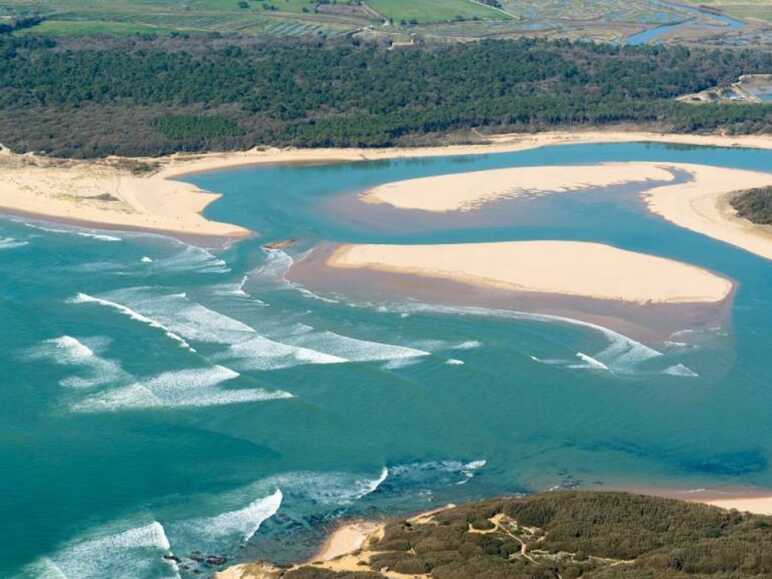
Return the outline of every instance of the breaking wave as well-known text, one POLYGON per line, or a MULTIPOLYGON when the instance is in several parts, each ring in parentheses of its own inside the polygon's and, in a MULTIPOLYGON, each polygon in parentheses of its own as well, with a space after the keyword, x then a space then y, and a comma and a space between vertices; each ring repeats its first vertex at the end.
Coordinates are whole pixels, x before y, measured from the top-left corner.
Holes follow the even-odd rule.
POLYGON ((28 241, 23 241, 17 240, 13 238, 7 237, 0 237, 0 250, 12 249, 28 245, 28 241))
MULTIPOLYGON (((417 304, 404 304, 392 307, 392 311, 412 313, 431 313, 457 315, 467 315, 549 323, 557 323, 582 327, 598 332, 604 336, 609 344, 604 350, 591 356, 581 353, 576 355, 588 363, 578 367, 589 367, 599 369, 602 365, 615 374, 635 374, 642 363, 662 356, 661 352, 605 327, 592 323, 556 315, 527 313, 518 311, 477 307, 447 306, 415 303, 417 304), (590 363, 590 357, 594 362, 590 363)), ((547 363, 559 364, 564 362, 553 360, 547 363)), ((536 361, 543 361, 535 356, 530 356, 536 361)), ((576 365, 573 361, 565 365, 576 365)))
POLYGON ((213 406, 293 398, 292 394, 281 390, 269 391, 257 388, 249 389, 222 389, 221 384, 239 377, 239 373, 222 366, 215 366, 208 368, 195 368, 163 373, 145 381, 103 392, 85 399, 73 405, 72 410, 84 412, 113 411, 128 409, 167 407, 190 407, 213 406))
POLYGON ((93 303, 114 309, 133 320, 138 321, 156 329, 162 330, 166 336, 179 343, 180 346, 194 352, 195 350, 180 336, 172 331, 162 323, 156 320, 146 316, 122 304, 105 299, 99 298, 83 293, 78 293, 75 297, 70 299, 70 303, 78 304, 89 303, 93 303))
POLYGON ((94 350, 76 338, 66 335, 57 338, 46 340, 39 346, 29 351, 27 356, 31 359, 48 359, 59 365, 78 367, 88 375, 84 376, 70 376, 61 380, 60 385, 75 388, 89 388, 108 384, 123 380, 127 375, 116 361, 100 357, 94 350))
POLYGON ((152 263, 152 268, 168 272, 218 273, 216 274, 228 273, 231 271, 226 262, 205 249, 197 246, 189 245, 185 245, 182 251, 169 257, 159 258, 147 263, 152 263))
POLYGON ((107 242, 120 242, 124 240, 119 237, 102 233, 98 233, 93 231, 74 228, 68 229, 53 228, 29 223, 25 223, 25 226, 38 230, 50 233, 72 235, 107 242))
POLYGON ((125 577, 130 576, 134 578, 173 577, 180 578, 176 568, 164 562, 161 557, 170 553, 171 547, 164 528, 157 520, 145 525, 117 532, 98 533, 94 536, 71 543, 53 554, 28 567, 20 576, 29 579, 42 577, 62 579, 101 579, 105 577, 125 577))

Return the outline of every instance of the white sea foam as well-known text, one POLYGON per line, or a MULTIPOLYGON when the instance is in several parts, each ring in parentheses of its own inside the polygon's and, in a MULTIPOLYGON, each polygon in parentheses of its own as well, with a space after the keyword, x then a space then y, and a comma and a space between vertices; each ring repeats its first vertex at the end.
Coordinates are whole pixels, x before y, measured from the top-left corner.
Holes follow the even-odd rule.
POLYGON ((162 323, 156 320, 142 314, 120 303, 109 300, 96 297, 83 293, 78 293, 75 297, 70 299, 70 303, 78 304, 89 303, 93 303, 114 309, 133 320, 138 321, 152 327, 163 331, 165 335, 177 342, 183 347, 191 351, 196 351, 182 337, 172 331, 162 323))
POLYGON ((107 391, 85 399, 74 405, 73 410, 84 412, 99 412, 146 408, 194 406, 215 406, 251 402, 293 398, 292 394, 280 390, 268 391, 261 389, 226 389, 221 387, 222 384, 239 377, 239 373, 222 366, 214 366, 209 368, 195 368, 163 373, 147 380, 107 391))
POLYGON ((397 359, 391 360, 383 364, 382 368, 386 370, 396 370, 406 368, 420 363, 421 358, 399 358, 397 359))
POLYGON ((222 538, 233 535, 239 535, 244 542, 249 541, 259 529, 263 522, 273 516, 279 511, 283 498, 281 490, 277 489, 272 495, 255 500, 245 507, 237 510, 223 513, 214 517, 193 520, 189 523, 197 528, 209 540, 222 538))
POLYGON ((330 473, 308 472, 293 472, 285 473, 271 477, 261 484, 278 485, 284 490, 285 494, 302 499, 309 500, 322 505, 342 506, 349 505, 375 492, 390 475, 390 470, 384 467, 376 478, 368 478, 351 473, 334 472, 330 473))
POLYGON ((457 350, 465 350, 474 349, 478 348, 482 346, 482 342, 475 340, 466 341, 456 345, 451 348, 457 350))
POLYGON ((232 360, 237 368, 244 370, 259 370, 264 371, 280 369, 309 364, 327 364, 346 363, 345 359, 304 348, 289 345, 274 341, 258 335, 246 341, 231 345, 226 352, 216 358, 232 360))
POLYGON ((203 248, 196 246, 185 244, 183 250, 178 253, 168 257, 156 259, 153 264, 154 269, 170 272, 220 273, 229 273, 230 269, 225 261, 203 248))
POLYGON ((450 365, 457 366, 464 365, 464 362, 460 360, 456 359, 447 359, 445 363, 446 365, 450 365))
POLYGON ((418 462, 398 465, 390 467, 390 472, 402 485, 411 486, 432 486, 436 485, 441 486, 449 484, 463 485, 469 482, 479 470, 486 466, 487 462, 484 458, 467 462, 452 460, 418 462))
POLYGON ((382 361, 428 356, 429 352, 412 348, 358 339, 345 336, 329 331, 307 333, 293 338, 285 339, 287 343, 321 352, 353 362, 382 361))
MULTIPOLYGON (((423 312, 454 315, 470 315, 484 317, 492 317, 535 322, 564 324, 586 328, 600 333, 608 340, 609 344, 604 350, 592 356, 596 361, 604 365, 612 372, 616 374, 635 374, 638 366, 648 360, 662 356, 661 352, 605 327, 592 323, 556 315, 527 313, 518 311, 477 307, 449 306, 412 303, 393 306, 393 311, 423 312)), ((534 358, 537 362, 541 360, 534 358)))
POLYGON ((578 365, 570 366, 577 368, 586 367, 596 369, 605 370, 609 370, 608 366, 593 357, 588 355, 581 352, 577 352, 576 357, 586 363, 583 365, 578 365))
POLYGON ((0 237, 0 250, 11 249, 21 247, 28 245, 28 241, 22 241, 9 237, 0 237))
POLYGON ((50 233, 73 235, 108 242, 118 242, 123 241, 123 239, 114 235, 110 235, 89 230, 75 229, 77 228, 67 229, 54 228, 28 223, 24 223, 27 227, 50 233))
POLYGON ((76 338, 67 335, 47 340, 28 352, 28 356, 32 359, 48 359, 59 365, 66 366, 74 366, 85 372, 87 376, 70 376, 61 380, 60 384, 67 387, 76 388, 88 388, 122 381, 126 379, 127 375, 116 361, 100 357, 94 350, 76 338))
POLYGON ((161 556, 169 553, 171 547, 164 528, 159 522, 155 521, 145 525, 116 532, 102 532, 67 545, 55 553, 29 567, 23 576, 30 577, 47 577, 59 579, 101 579, 107 577, 180 577, 175 569, 161 562, 161 556))
POLYGON ((690 377, 695 378, 700 376, 698 374, 680 362, 679 364, 674 365, 670 366, 663 371, 664 374, 683 377, 690 377))
POLYGON ((140 261, 142 262, 140 263, 153 263, 154 260, 151 258, 147 256, 143 256, 140 261))

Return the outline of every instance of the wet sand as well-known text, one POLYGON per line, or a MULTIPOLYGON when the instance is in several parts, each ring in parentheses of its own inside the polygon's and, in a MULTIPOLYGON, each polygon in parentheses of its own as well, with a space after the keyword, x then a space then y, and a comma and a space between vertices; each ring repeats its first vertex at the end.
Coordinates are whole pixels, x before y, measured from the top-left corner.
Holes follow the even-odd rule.
POLYGON ((431 304, 452 308, 480 308, 522 313, 525 319, 537 319, 541 316, 555 316, 597 325, 619 332, 634 339, 651 343, 667 340, 671 334, 685 328, 729 326, 733 289, 718 301, 677 303, 655 302, 640 303, 627 301, 567 295, 553 292, 532 292, 467 283, 462 280, 421 276, 403 272, 383 271, 361 268, 342 269, 329 267, 326 262, 339 246, 327 245, 318 247, 301 261, 295 263, 287 275, 288 280, 300 283, 311 290, 334 295, 343 295, 349 300, 371 303, 431 304))

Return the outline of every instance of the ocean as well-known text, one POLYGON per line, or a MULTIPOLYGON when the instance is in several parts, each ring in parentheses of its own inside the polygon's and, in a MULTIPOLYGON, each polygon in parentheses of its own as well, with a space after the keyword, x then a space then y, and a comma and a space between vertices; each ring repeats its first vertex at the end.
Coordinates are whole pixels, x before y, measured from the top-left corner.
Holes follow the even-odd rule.
POLYGON ((413 223, 360 221, 343 206, 353 193, 398 179, 517 166, 633 161, 695 163, 772 172, 772 151, 630 143, 556 146, 513 153, 319 165, 252 166, 190 175, 184 180, 225 195, 205 211, 208 217, 249 227, 257 236, 223 249, 205 249, 160 235, 82 229, 11 217, 0 219, 0 367, 4 402, 0 406, 0 537, 0 577, 135 578, 186 577, 220 568, 205 557, 223 556, 228 564, 261 557, 284 562, 310 555, 330 527, 343 518, 404 513, 462 500, 559 488, 657 487, 679 489, 752 486, 772 488, 769 360, 772 337, 772 264, 763 258, 678 227, 646 212, 633 187, 606 188, 587 196, 569 191, 531 200, 528 212, 467 224, 439 219, 422 228, 413 223), (509 310, 317 291, 286 279, 288 268, 321 242, 431 243, 553 238, 594 241, 692 263, 738 281, 730 322, 716 327, 683 328, 662 340, 646 343, 606 327, 509 310), (288 239, 298 240, 285 250, 264 250, 262 244, 288 239))

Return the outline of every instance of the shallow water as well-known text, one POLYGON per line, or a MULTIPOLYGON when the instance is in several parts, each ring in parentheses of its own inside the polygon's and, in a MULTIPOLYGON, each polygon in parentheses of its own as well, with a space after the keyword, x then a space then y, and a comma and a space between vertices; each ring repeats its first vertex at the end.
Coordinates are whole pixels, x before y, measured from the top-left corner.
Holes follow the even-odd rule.
POLYGON ((10 220, 0 221, 0 351, 4 404, 0 407, 1 519, 0 577, 171 577, 188 575, 160 557, 170 551, 184 558, 196 550, 237 560, 265 556, 281 560, 308 555, 328 525, 345 515, 405 512, 455 500, 563 486, 644 484, 686 488, 745 485, 772 486, 768 359, 772 337, 772 268, 766 260, 647 215, 628 190, 608 190, 584 199, 577 192, 544 199, 536 223, 502 222, 494 228, 437 225, 427 232, 375 229, 331 212, 329 199, 391 180, 501 167, 625 161, 690 162, 771 171, 772 151, 619 144, 562 146, 497 155, 313 166, 248 167, 191 176, 188 180, 226 195, 207 210, 208 216, 253 228, 260 236, 215 253, 158 236, 81 230, 10 220), (643 344, 601 327, 508 311, 394 300, 369 302, 340 295, 318 295, 283 279, 289 264, 320 241, 438 242, 541 238, 591 240, 698 264, 739 281, 730 326, 684 331, 660 342, 643 344), (263 252, 260 243, 290 238, 301 240, 287 251, 263 252))

